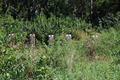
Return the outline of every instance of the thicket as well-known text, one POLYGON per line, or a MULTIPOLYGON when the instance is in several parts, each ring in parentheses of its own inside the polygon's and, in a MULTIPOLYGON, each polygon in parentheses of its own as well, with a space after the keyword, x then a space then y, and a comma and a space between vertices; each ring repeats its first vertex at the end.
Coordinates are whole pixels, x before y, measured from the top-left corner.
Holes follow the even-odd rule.
MULTIPOLYGON (((90 35, 92 35, 96 33, 94 32, 99 32, 99 33, 103 30, 107 30, 107 31, 111 28, 113 28, 117 30, 119 30, 120 28, 119 26, 120 24, 119 20, 120 16, 119 11, 114 17, 111 13, 111 17, 107 16, 103 18, 104 20, 103 22, 98 24, 98 26, 95 26, 90 23, 86 23, 86 21, 85 20, 81 20, 81 18, 73 17, 57 17, 52 14, 51 14, 50 18, 45 18, 47 17, 43 14, 39 14, 41 15, 37 17, 38 18, 31 20, 33 21, 25 21, 20 18, 18 19, 20 20, 15 20, 9 15, 3 15, 5 16, 1 15, 0 17, 1 19, 0 23, 1 22, 0 26, 1 34, 1 38, 3 38, 4 35, 4 37, 4 38, 7 37, 8 34, 11 34, 13 33, 18 36, 15 37, 18 39, 17 37, 21 35, 22 36, 26 36, 28 37, 30 33, 32 33, 36 34, 36 39, 42 42, 46 42, 47 43, 48 38, 49 37, 47 36, 52 34, 56 36, 60 35, 61 33, 72 34, 72 37, 76 39, 77 40, 81 39, 80 38, 79 35, 81 31, 83 31, 90 35), (105 18, 110 18, 109 20, 105 18), (101 24, 105 23, 104 24, 104 25, 101 24), (2 34, 5 34, 3 35, 2 34)), ((4 43, 6 39, 4 39, 1 40, 1 44, 4 43)))
MULTIPOLYGON (((76 30, 86 30, 91 28, 91 24, 87 23, 84 21, 83 21, 79 18, 74 18, 76 17, 70 18, 71 17, 61 18, 55 17, 55 16, 51 14, 51 17, 47 19, 45 15, 43 14, 41 14, 41 15, 37 17, 37 18, 32 21, 25 21, 25 22, 21 20, 22 21, 14 20, 11 16, 7 16, 7 15, 2 17, 1 20, 1 36, 3 33, 6 38, 8 34, 14 34, 17 36, 15 37, 20 37, 21 34, 26 36, 27 34, 29 35, 31 33, 36 34, 36 39, 40 40, 42 42, 46 42, 44 41, 48 40, 48 35, 54 34, 52 35, 59 36, 61 33, 72 34, 74 39, 76 30), (5 18, 7 19, 4 19, 5 18)), ((4 41, 5 39, 1 39, 3 40, 1 43, 2 43, 6 42, 4 41)))
MULTIPOLYGON (((119 75, 120 73, 120 55, 119 57, 120 51, 120 40, 119 21, 119 17, 115 17, 116 21, 115 25, 114 26, 111 22, 106 25, 106 30, 101 24, 97 27, 85 22, 85 21, 75 17, 55 17, 52 13, 50 18, 46 18, 46 16, 42 14, 32 21, 16 20, 15 20, 10 16, 8 15, 0 16, 1 20, 0 21, 0 71, 0 79, 3 80, 17 80, 15 79, 20 80, 18 79, 25 80, 30 79, 57 80, 59 79, 62 80, 72 79, 70 80, 79 79, 85 79, 87 80, 92 79, 94 80, 99 79, 103 80, 104 79, 112 80, 113 79, 120 79, 119 75), (10 48, 12 47, 7 46, 7 38, 8 34, 15 34, 15 40, 20 39, 20 41, 24 40, 29 41, 29 34, 31 34, 32 33, 36 35, 36 47, 25 46, 24 49, 22 46, 18 47, 10 48), (48 35, 49 35, 51 34, 55 35, 54 46, 52 45, 48 45, 48 35), (67 41, 65 34, 70 34, 72 35, 72 39, 71 41, 67 41), (98 39, 93 41, 92 36, 93 35, 97 35, 98 39)), ((12 38, 9 38, 9 42, 13 40, 12 38)))
POLYGON ((0 0, 0 80, 119 80, 120 78, 120 30, 120 0, 63 0, 0 0), (35 34, 35 46, 31 47, 27 42, 29 43, 29 34, 35 34), (48 44, 48 35, 56 35, 52 45, 48 44), (66 34, 72 34, 72 39, 70 42, 66 38, 66 34), (12 47, 9 45, 11 41, 16 43, 14 47, 12 47), (98 39, 94 40, 92 37, 93 35, 97 35, 98 39), (9 34, 14 34, 14 37, 8 37, 9 34), (22 46, 23 41, 25 41, 26 46, 22 46))

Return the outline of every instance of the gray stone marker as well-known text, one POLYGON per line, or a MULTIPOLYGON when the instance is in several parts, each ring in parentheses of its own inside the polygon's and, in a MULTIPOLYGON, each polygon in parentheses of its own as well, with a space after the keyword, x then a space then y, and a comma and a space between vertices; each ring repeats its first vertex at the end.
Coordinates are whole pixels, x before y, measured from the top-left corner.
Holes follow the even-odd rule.
POLYGON ((97 40, 98 38, 98 36, 97 35, 93 35, 92 38, 93 40, 97 40))
POLYGON ((53 44, 54 36, 55 35, 48 35, 49 39, 49 44, 53 44))
MULTIPOLYGON (((14 47, 15 41, 14 43, 13 37, 14 39, 14 34, 9 34, 7 38, 10 37, 12 38, 10 43, 11 47, 14 47)), ((9 40, 7 39, 8 44, 9 42, 9 40)))
POLYGON ((66 37, 68 41, 70 41, 72 37, 71 34, 67 34, 66 37))
POLYGON ((33 46, 34 45, 35 47, 35 34, 30 34, 30 45, 33 46))

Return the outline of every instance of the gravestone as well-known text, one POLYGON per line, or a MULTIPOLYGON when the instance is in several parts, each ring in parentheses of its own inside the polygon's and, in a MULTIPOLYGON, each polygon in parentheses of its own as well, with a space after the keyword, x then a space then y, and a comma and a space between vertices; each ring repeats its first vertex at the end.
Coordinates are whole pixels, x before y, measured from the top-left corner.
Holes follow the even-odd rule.
POLYGON ((14 41, 14 34, 9 34, 7 38, 7 42, 9 43, 9 38, 11 38, 10 44, 12 48, 13 47, 14 47, 15 42, 14 41))
POLYGON ((54 36, 55 35, 48 35, 49 39, 49 44, 53 44, 54 36))
POLYGON ((92 38, 93 40, 97 40, 98 38, 98 36, 97 35, 93 35, 92 38))
POLYGON ((30 34, 30 44, 31 46, 35 46, 35 34, 30 34))
POLYGON ((66 37, 68 41, 70 41, 72 37, 71 34, 67 34, 66 37))

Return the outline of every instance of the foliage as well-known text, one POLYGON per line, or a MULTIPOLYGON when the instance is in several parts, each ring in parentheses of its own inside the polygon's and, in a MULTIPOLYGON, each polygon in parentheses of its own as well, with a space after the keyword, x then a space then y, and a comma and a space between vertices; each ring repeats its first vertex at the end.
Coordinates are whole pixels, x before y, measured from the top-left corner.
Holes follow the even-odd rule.
POLYGON ((19 20, 14 20, 11 16, 7 15, 2 15, 4 16, 0 16, 1 21, 0 22, 0 36, 1 34, 0 39, 0 44, 3 45, 7 45, 5 44, 9 41, 11 41, 11 38, 7 35, 12 34, 14 34, 14 38, 17 40, 20 39, 20 41, 25 40, 24 36, 28 35, 27 34, 27 32, 23 30, 23 26, 22 22, 17 21, 19 20))
MULTIPOLYGON (((0 52, 0 79, 3 80, 12 79, 10 80, 19 79, 25 80, 28 79, 36 79, 47 80, 52 79, 54 80, 59 79, 63 80, 70 79, 88 79, 86 80, 93 79, 119 79, 119 73, 120 67, 119 58, 119 54, 118 54, 120 50, 119 49, 120 45, 119 44, 120 40, 119 31, 116 31, 115 29, 111 29, 108 31, 102 31, 101 34, 96 33, 97 36, 98 34, 98 40, 94 40, 89 36, 84 35, 88 38, 79 38, 81 39, 77 41, 73 40, 69 41, 66 39, 65 33, 63 33, 59 36, 56 36, 54 42, 53 40, 54 45, 47 45, 43 43, 42 45, 37 47, 37 49, 34 47, 30 47, 28 46, 24 47, 24 53, 19 47, 18 49, 14 48, 6 47, 2 46, 0 52), (91 52, 95 54, 91 55, 90 53, 93 48, 96 48, 91 52), (112 55, 114 54, 115 56, 112 55)), ((83 35, 85 34, 81 34, 81 36, 83 35)))
MULTIPOLYGON (((101 79, 115 79, 119 79, 120 65, 120 32, 119 12, 117 13, 118 10, 114 10, 109 7, 108 12, 100 13, 107 8, 107 6, 111 5, 113 1, 111 0, 107 1, 103 0, 99 1, 100 0, 95 0, 94 4, 96 8, 94 12, 93 16, 97 16, 99 10, 100 14, 98 15, 102 22, 102 24, 97 23, 97 26, 91 24, 91 23, 86 23, 86 19, 89 22, 90 8, 89 10, 90 3, 89 1, 81 0, 80 1, 74 0, 68 0, 70 1, 62 0, 45 0, 41 1, 35 0, 33 4, 29 1, 26 0, 22 1, 17 0, 13 5, 13 0, 9 2, 2 0, 0 7, 0 11, 3 10, 0 14, 5 14, 0 16, 0 72, 0 79, 3 80, 27 80, 31 79, 50 80, 59 80, 57 79, 64 80, 75 80, 77 79, 84 80, 94 79, 92 80, 101 79), (36 37, 36 46, 32 47, 28 45, 26 46, 17 46, 16 44, 21 45, 23 41, 29 41, 29 34, 33 33, 36 37), (55 35, 54 40, 52 45, 48 44, 48 35, 55 35), (7 46, 12 40, 16 42, 15 47, 7 46), (72 34, 72 40, 68 41, 65 34, 72 34), (98 39, 94 40, 92 37, 93 35, 97 35, 98 39), (14 37, 8 37, 9 34, 14 34, 14 37), (63 9, 64 5, 66 7, 63 9), (65 11, 66 9, 67 7, 67 11, 65 11), (21 14, 24 13, 24 15, 21 14), (20 42, 17 41, 20 40, 20 42)), ((114 4, 115 4, 114 8, 118 7, 115 0, 114 4)), ((92 22, 95 24, 96 22, 92 22)))
POLYGON ((61 34, 61 33, 65 33, 69 34, 72 33, 74 34, 73 30, 85 30, 91 27, 91 24, 87 23, 84 22, 86 21, 82 21, 82 20, 78 18, 73 18, 75 17, 71 18, 70 17, 62 18, 56 17, 52 14, 51 13, 51 17, 47 19, 46 18, 44 14, 42 14, 38 17, 36 18, 38 19, 34 19, 34 22, 26 22, 25 25, 27 26, 23 27, 30 32, 27 33, 31 34, 29 33, 34 33, 36 34, 36 38, 42 42, 46 42, 47 43, 46 39, 47 41, 48 39, 47 40, 48 36, 49 35, 53 35, 57 36, 61 34))
POLYGON ((120 12, 117 12, 115 15, 111 13, 106 14, 106 16, 105 16, 101 19, 102 21, 103 26, 101 26, 105 29, 116 28, 114 29, 119 30, 120 26, 119 28, 119 24, 120 12))
POLYGON ((35 76, 34 74, 35 79, 44 79, 51 74, 49 72, 49 68, 48 64, 49 66, 48 61, 45 55, 42 55, 40 58, 39 63, 38 61, 36 65, 35 76))
POLYGON ((112 28, 108 31, 110 32, 105 32, 103 31, 98 43, 99 43, 101 49, 102 47, 105 51, 102 50, 101 53, 105 52, 103 53, 106 54, 117 54, 119 51, 120 44, 119 46, 120 41, 119 30, 118 32, 114 29, 112 28))
POLYGON ((0 64, 1 62, 0 67, 1 68, 0 71, 1 75, 0 73, 1 77, 1 79, 22 79, 24 74, 23 73, 25 69, 25 65, 23 63, 22 64, 20 60, 16 58, 14 54, 12 54, 10 53, 14 50, 10 49, 9 53, 7 47, 6 49, 4 49, 0 55, 1 56, 0 59, 0 64))
POLYGON ((47 57, 43 56, 42 55, 44 54, 39 54, 39 51, 36 50, 34 53, 32 48, 27 47, 27 51, 26 49, 25 53, 22 53, 19 48, 18 50, 11 48, 4 48, 0 54, 0 79, 7 79, 5 80, 13 79, 11 80, 18 79, 28 79, 32 78, 34 79, 38 78, 36 79, 42 79, 48 75, 49 67, 47 66, 43 66, 46 64, 43 62, 47 61, 44 59, 47 57), (28 53, 28 49, 30 49, 30 50, 28 53))
POLYGON ((42 1, 36 0, 28 0, 30 1, 24 0, 15 0, 17 1, 11 0, 12 1, 6 0, 7 1, 1 0, 0 5, 1 3, 0 10, 0 14, 5 14, 13 16, 14 20, 19 19, 20 16, 23 20, 28 21, 26 20, 30 21, 36 18, 41 14, 45 14, 46 17, 49 18, 51 13, 55 15, 57 17, 76 17, 81 18, 81 19, 86 21, 87 22, 91 22, 93 26, 94 25, 99 26, 99 24, 102 20, 103 27, 105 27, 104 25, 108 24, 105 22, 114 23, 114 18, 110 16, 113 15, 114 17, 116 13, 120 11, 119 6, 120 8, 120 1, 118 0, 100 0, 94 0, 92 3, 91 0, 87 1, 89 0, 40 0, 42 1), (112 20, 107 18, 113 18, 112 22, 110 21, 112 20), (91 8, 92 6, 93 8, 93 9, 91 8), (93 14, 90 13, 93 12, 93 14), (92 4, 94 5, 91 5, 92 4))

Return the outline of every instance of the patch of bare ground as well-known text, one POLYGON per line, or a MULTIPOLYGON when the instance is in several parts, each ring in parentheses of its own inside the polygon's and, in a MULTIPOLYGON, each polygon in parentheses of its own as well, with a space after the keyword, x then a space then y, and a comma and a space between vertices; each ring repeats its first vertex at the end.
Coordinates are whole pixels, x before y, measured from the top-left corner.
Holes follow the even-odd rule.
MULTIPOLYGON (((85 58, 90 61, 101 61, 106 59, 105 55, 103 55, 99 56, 94 54, 95 55, 85 54, 81 54, 80 52, 79 56, 82 58, 85 58)), ((77 60, 76 59, 76 61, 77 61, 77 60)))

